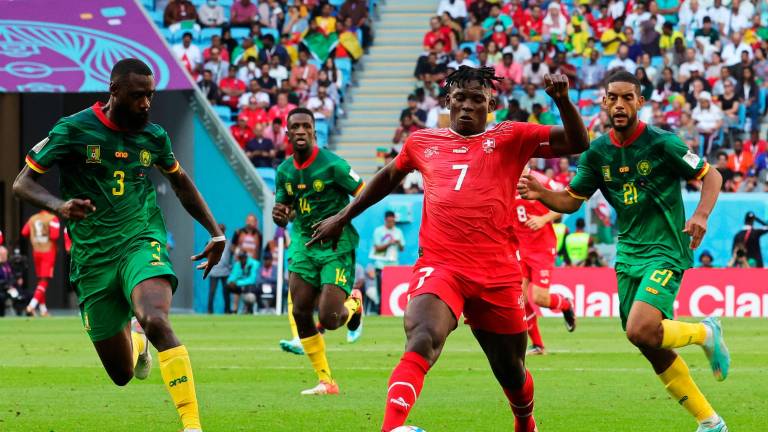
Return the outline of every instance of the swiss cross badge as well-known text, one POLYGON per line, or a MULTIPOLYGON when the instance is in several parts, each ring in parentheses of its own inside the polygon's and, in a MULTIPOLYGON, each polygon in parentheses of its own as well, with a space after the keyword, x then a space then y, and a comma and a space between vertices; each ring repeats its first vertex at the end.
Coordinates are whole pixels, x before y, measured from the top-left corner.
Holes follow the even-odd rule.
POLYGON ((437 146, 431 146, 433 147, 426 148, 424 152, 425 158, 429 159, 439 154, 439 150, 437 146))
POLYGON ((496 146, 495 145, 495 139, 491 138, 487 138, 489 139, 485 139, 482 143, 482 147, 485 152, 485 153, 489 154, 493 152, 496 146))

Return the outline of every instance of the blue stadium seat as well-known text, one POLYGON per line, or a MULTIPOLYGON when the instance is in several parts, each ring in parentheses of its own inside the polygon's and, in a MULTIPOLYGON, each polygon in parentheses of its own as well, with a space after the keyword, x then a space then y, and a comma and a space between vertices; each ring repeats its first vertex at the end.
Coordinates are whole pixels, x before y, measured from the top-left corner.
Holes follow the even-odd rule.
POLYGON ((159 30, 161 34, 170 45, 174 45, 177 41, 175 37, 174 33, 167 28, 163 27, 160 27, 159 30))
POLYGON ((226 122, 231 122, 232 116, 232 112, 230 106, 213 105, 212 108, 214 111, 219 117, 221 119, 226 122))
POLYGON ((260 177, 261 177, 273 193, 275 191, 276 177, 276 169, 269 167, 259 167, 255 168, 260 177))
POLYGON ((160 27, 163 27, 163 11, 153 10, 147 10, 147 13, 154 23, 160 27))
POLYGON ((610 62, 616 58, 616 56, 614 55, 609 55, 607 56, 601 56, 598 60, 598 64, 607 67, 610 62))
POLYGON ((595 89, 582 89, 579 95, 579 99, 577 100, 590 100, 597 103, 598 102, 599 94, 599 90, 595 89))
POLYGON ((744 130, 746 125, 746 107, 743 103, 739 105, 738 116, 738 125, 734 125, 733 128, 738 128, 736 129, 744 130))
POLYGON ((576 102, 579 100, 579 90, 575 89, 569 89, 569 99, 570 97, 571 101, 576 102))
POLYGON ((237 27, 233 27, 232 29, 231 27, 231 34, 232 38, 239 42, 250 34, 250 29, 246 28, 237 27))
POLYGON ((475 55, 477 51, 477 44, 474 42, 464 42, 460 44, 459 48, 460 50, 464 50, 465 48, 469 48, 473 54, 471 55, 475 55))
POLYGON ((538 52, 540 43, 538 42, 525 42, 525 43, 528 47, 530 49, 531 53, 535 53, 538 52))
POLYGON ((600 112, 601 108, 602 107, 598 104, 590 104, 592 105, 583 106, 585 107, 581 108, 580 112, 583 117, 591 117, 596 115, 600 112))
POLYGON ((261 29, 261 35, 263 36, 267 34, 271 34, 277 43, 278 42, 280 41, 280 34, 276 29, 272 28, 267 28, 265 27, 261 29))
POLYGON ((759 91, 759 101, 758 99, 759 107, 759 112, 762 116, 765 112, 767 103, 766 98, 768 98, 768 90, 764 87, 762 87, 759 91))
POLYGON ((199 37, 200 43, 206 46, 209 45, 211 40, 213 36, 221 35, 221 28, 203 28, 200 33, 199 37))
POLYGON ((570 59, 570 63, 577 68, 580 68, 583 64, 584 60, 582 56, 578 56, 570 59))
MULTIPOLYGON (((352 75, 352 64, 351 59, 347 58, 338 58, 334 60, 337 70, 342 74, 344 86, 348 86, 351 85, 352 75)), ((343 91, 343 88, 338 90, 343 91)))
POLYGON ((219 0, 219 4, 226 10, 229 10, 233 4, 234 2, 234 0, 219 0))
POLYGON ((153 0, 142 0, 141 2, 143 7, 148 11, 154 11, 155 9, 155 1, 153 0))
POLYGON ((344 0, 329 0, 329 4, 330 4, 336 8, 339 9, 344 2, 344 0))
POLYGON ((657 68, 658 72, 661 72, 661 69, 663 69, 664 65, 662 56, 655 56, 651 58, 651 66, 657 68))
POLYGON ((330 128, 329 123, 324 119, 318 119, 315 126, 317 137, 317 143, 320 148, 327 148, 329 140, 330 128))

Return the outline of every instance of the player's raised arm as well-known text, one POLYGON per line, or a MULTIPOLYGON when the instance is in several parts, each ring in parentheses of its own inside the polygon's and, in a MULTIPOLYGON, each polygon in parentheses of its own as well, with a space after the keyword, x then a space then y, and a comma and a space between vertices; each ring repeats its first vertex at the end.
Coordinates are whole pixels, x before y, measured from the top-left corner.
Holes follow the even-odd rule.
POLYGON ((205 201, 197 188, 183 169, 175 162, 175 169, 168 170, 162 169, 161 171, 169 181, 174 191, 185 210, 211 234, 211 239, 201 253, 190 257, 196 261, 206 257, 208 259, 196 267, 204 270, 204 278, 219 261, 224 251, 226 239, 205 201))
POLYGON ((568 79, 565 75, 557 74, 552 75, 545 75, 544 80, 546 93, 553 99, 559 110, 563 125, 562 127, 558 126, 552 128, 550 134, 549 149, 554 156, 561 156, 582 153, 588 149, 590 142, 588 132, 585 126, 577 108, 569 98, 568 89, 568 79))
POLYGON ((398 168, 396 161, 392 161, 373 176, 371 180, 351 202, 339 213, 314 225, 314 232, 311 239, 305 246, 309 246, 323 240, 330 239, 336 242, 341 234, 344 227, 355 217, 371 206, 378 202, 394 190, 409 172, 398 168))
POLYGON ((579 209, 583 200, 574 197, 566 191, 555 191, 547 189, 542 185, 530 174, 526 174, 521 177, 517 187, 519 193, 522 198, 532 200, 538 200, 551 210, 560 213, 572 213, 579 209))

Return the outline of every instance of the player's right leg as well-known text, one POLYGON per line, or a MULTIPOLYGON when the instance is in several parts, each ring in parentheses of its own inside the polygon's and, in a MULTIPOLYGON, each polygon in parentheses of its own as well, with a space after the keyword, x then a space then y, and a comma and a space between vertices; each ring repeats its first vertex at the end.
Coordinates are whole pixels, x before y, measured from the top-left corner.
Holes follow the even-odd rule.
POLYGON ((528 295, 530 284, 530 280, 526 271, 529 267, 524 264, 520 266, 523 270, 524 275, 522 283, 522 287, 524 296, 526 321, 528 337, 530 341, 531 345, 527 353, 529 355, 542 355, 546 353, 543 340, 538 325, 538 320, 536 312, 531 305, 532 299, 528 295))
POLYGON ((280 340, 279 344, 282 350, 288 352, 299 355, 303 355, 304 351, 299 337, 296 322, 293 316, 293 304, 292 297, 289 290, 287 297, 287 313, 292 336, 292 340, 280 340))
POLYGON ((530 276, 531 286, 530 293, 534 303, 540 307, 544 307, 548 308, 554 312, 562 312, 566 328, 570 332, 574 332, 576 325, 576 320, 572 302, 573 301, 559 294, 550 293, 551 273, 554 263, 554 258, 547 257, 547 262, 543 262, 544 258, 537 260, 533 260, 530 276))

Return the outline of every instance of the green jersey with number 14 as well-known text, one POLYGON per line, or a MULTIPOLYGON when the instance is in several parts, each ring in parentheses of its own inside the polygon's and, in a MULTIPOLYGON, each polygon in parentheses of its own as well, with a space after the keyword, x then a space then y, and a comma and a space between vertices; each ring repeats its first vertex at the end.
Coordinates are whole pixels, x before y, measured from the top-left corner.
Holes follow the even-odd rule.
POLYGON ((619 142, 613 130, 593 141, 589 149, 581 155, 576 176, 566 189, 573 197, 585 200, 599 189, 617 213, 619 236, 617 263, 636 265, 647 261, 663 262, 676 269, 684 270, 692 266, 692 252, 689 247, 690 237, 684 232, 685 215, 681 189, 681 180, 701 179, 709 171, 709 164, 691 151, 676 135, 640 122, 634 135, 624 142, 619 142))

